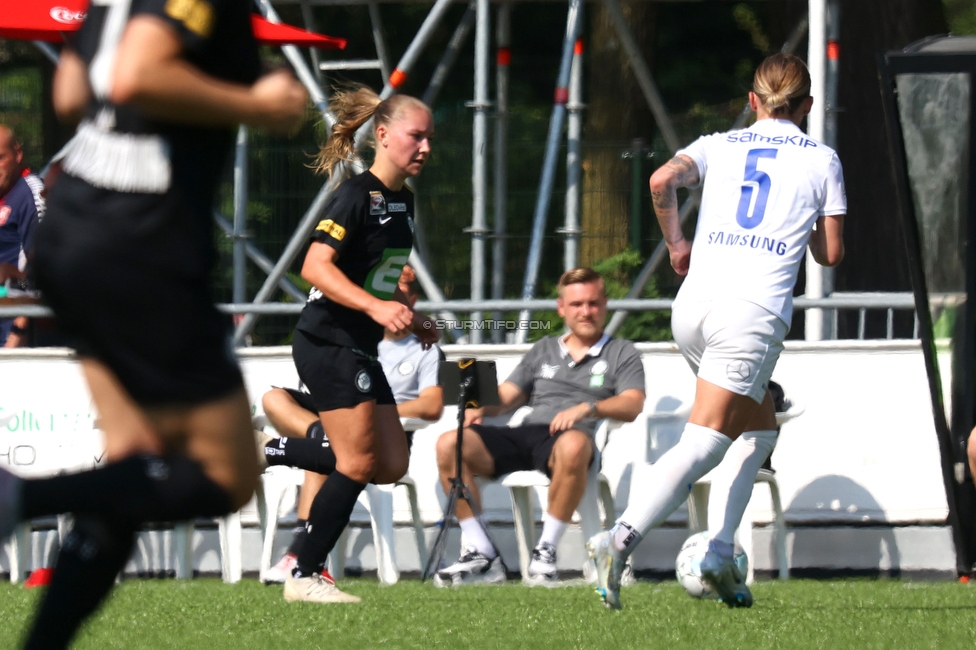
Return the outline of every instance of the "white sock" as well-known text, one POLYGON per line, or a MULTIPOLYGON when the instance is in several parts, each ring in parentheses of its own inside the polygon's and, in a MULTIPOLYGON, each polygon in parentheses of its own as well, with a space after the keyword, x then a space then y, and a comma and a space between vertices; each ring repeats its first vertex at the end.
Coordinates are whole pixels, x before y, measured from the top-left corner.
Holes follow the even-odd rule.
POLYGON ((497 556, 497 552, 487 535, 482 523, 477 520, 474 516, 459 520, 462 536, 462 548, 472 547, 490 559, 492 559, 497 556))
POLYGON ((734 544, 734 533, 739 526, 751 496, 756 476, 759 470, 771 453, 776 443, 778 433, 774 430, 747 431, 733 442, 721 463, 716 470, 710 488, 708 508, 708 528, 712 538, 730 544, 734 544))
MULTIPOLYGON (((688 423, 678 443, 655 463, 648 468, 648 475, 642 486, 643 494, 632 500, 617 522, 624 523, 639 534, 642 539, 648 531, 664 522, 677 507, 686 500, 695 482, 719 464, 732 442, 727 436, 710 428, 688 423)), ((629 553, 637 545, 631 545, 628 549, 617 547, 618 551, 629 553)))
POLYGON ((558 519, 547 512, 543 517, 543 529, 538 544, 549 543, 554 547, 558 546, 558 543, 568 526, 568 522, 564 522, 558 519))

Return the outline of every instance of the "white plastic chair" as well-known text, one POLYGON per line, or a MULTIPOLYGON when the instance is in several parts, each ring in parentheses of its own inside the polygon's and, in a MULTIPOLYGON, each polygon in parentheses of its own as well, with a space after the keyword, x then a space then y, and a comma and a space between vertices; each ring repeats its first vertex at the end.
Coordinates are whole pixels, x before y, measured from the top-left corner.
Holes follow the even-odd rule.
MULTIPOLYGON (((393 492, 396 487, 406 487, 412 513, 412 520, 421 567, 425 566, 427 558, 426 542, 422 520, 420 516, 416 484, 408 474, 392 485, 368 485, 360 495, 359 502, 369 511, 377 561, 377 572, 381 584, 394 584, 398 581, 400 573, 397 565, 394 540, 393 501, 393 492)), ((329 557, 329 570, 333 576, 343 576, 349 532, 348 526, 343 532, 329 557)))
MULTIPOLYGON (((535 516, 530 491, 537 490, 541 504, 547 504, 547 491, 550 481, 544 473, 536 470, 510 472, 494 480, 478 479, 484 485, 499 483, 509 489, 512 504, 514 525, 519 553, 519 566, 523 580, 529 580, 528 568, 531 558, 531 552, 535 545, 535 516)), ((599 421, 594 436, 594 458, 589 468, 586 488, 577 509, 584 542, 609 526, 615 515, 614 500, 608 479, 600 472, 602 450, 605 446, 611 430, 618 428, 624 423, 605 418, 599 421), (602 519, 600 514, 601 506, 603 511, 602 519)), ((586 559, 583 568, 584 578, 591 582, 595 580, 595 567, 591 559, 586 559)), ((522 418, 513 416, 509 422, 509 426, 515 426, 522 418)))
MULTIPOLYGON (((221 575, 223 582, 232 584, 242 580, 242 528, 240 511, 237 511, 216 519, 218 523, 219 541, 221 557, 221 575)), ((193 577, 193 538, 195 525, 193 521, 175 523, 173 531, 173 536, 176 562, 175 573, 177 579, 189 579, 193 577)))
POLYGON ((10 571, 9 578, 11 584, 17 584, 26 578, 30 549, 30 537, 32 530, 31 522, 27 521, 16 525, 13 532, 5 544, 6 554, 8 558, 10 571))
MULTIPOLYGON (((777 479, 774 472, 766 469, 759 469, 755 483, 766 483, 769 487, 774 515, 773 524, 774 544, 776 549, 778 576, 782 581, 789 578, 789 560, 787 552, 787 532, 777 479)), ((697 481, 688 499, 688 527, 693 533, 707 529, 707 507, 709 490, 712 478, 711 472, 697 481)), ((752 584, 754 577, 752 518, 752 502, 751 498, 736 533, 736 537, 750 561, 746 578, 747 584, 752 584)), ((782 426, 804 413, 804 408, 794 404, 787 411, 776 414, 777 425, 782 426)))
MULTIPOLYGON (((32 523, 28 521, 16 525, 13 532, 5 545, 10 568, 10 584, 16 584, 26 579, 30 562, 32 523)), ((69 520, 69 515, 57 515, 57 524, 58 540, 60 544, 68 532, 69 520)))
MULTIPOLYGON (((43 457, 48 463, 42 465, 33 465, 31 477, 52 475, 89 470, 97 465, 96 459, 102 458, 104 447, 103 433, 99 430, 94 428, 90 430, 79 430, 74 433, 69 442, 58 441, 54 443, 54 449, 46 448, 43 457)), ((25 579, 29 571, 33 525, 31 521, 18 523, 4 545, 10 568, 9 580, 13 585, 25 579)), ((60 543, 68 531, 69 516, 64 514, 57 517, 57 526, 60 543)), ((35 446, 38 441, 32 441, 35 446)))
MULTIPOLYGON (((396 487, 405 487, 411 508, 412 520, 421 566, 426 564, 427 552, 423 521, 420 515, 416 484, 408 474, 392 485, 368 485, 357 500, 369 512, 376 556, 378 578, 382 584, 394 584, 398 581, 400 573, 397 567, 394 538, 395 529, 393 517, 393 494, 396 487)), ((259 577, 263 581, 266 572, 271 566, 280 505, 288 491, 297 489, 304 482, 304 472, 293 468, 283 467, 271 467, 262 475, 258 496, 258 512, 263 535, 263 544, 259 577)), ((329 557, 329 572, 339 578, 344 571, 348 534, 348 527, 343 532, 329 557)), ((406 431, 417 431, 430 423, 414 418, 405 418, 401 420, 406 431)), ((266 419, 262 421, 255 420, 255 425, 267 423, 266 419)))

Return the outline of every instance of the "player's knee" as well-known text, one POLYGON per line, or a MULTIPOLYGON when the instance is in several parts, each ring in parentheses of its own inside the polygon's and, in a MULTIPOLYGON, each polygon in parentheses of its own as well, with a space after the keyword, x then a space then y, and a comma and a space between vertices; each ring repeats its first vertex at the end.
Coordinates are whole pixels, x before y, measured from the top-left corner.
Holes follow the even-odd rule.
POLYGON ((348 477, 359 482, 367 483, 374 480, 380 467, 378 460, 375 454, 371 452, 362 452, 349 457, 343 458, 341 462, 337 462, 337 470, 348 477))

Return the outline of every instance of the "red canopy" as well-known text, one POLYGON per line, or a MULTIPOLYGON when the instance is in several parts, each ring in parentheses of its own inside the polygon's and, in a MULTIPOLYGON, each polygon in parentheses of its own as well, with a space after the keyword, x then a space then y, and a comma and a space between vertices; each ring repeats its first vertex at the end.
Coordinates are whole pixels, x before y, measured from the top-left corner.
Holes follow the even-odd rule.
MULTIPOLYGON (((21 0, 6 2, 0 14, 0 38, 60 42, 64 40, 64 33, 79 30, 86 14, 89 0, 21 0)), ((345 49, 346 39, 317 34, 289 25, 272 23, 255 14, 252 18, 252 29, 257 40, 263 44, 276 45, 290 44, 328 49, 345 49)))
POLYGON ((318 34, 296 27, 282 23, 273 23, 256 14, 252 14, 252 29, 255 37, 260 43, 268 45, 279 46, 287 44, 324 49, 344 49, 347 43, 347 39, 318 34))

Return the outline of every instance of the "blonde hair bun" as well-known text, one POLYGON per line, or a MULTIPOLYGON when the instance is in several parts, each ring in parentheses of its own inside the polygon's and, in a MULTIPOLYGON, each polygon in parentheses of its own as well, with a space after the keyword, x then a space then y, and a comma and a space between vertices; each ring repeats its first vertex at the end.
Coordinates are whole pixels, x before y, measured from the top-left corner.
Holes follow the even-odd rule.
POLYGON ((808 69, 802 60, 794 55, 779 53, 766 58, 758 67, 754 76, 753 91, 757 96, 765 110, 774 116, 785 116, 794 112, 810 94, 811 81, 808 69))

